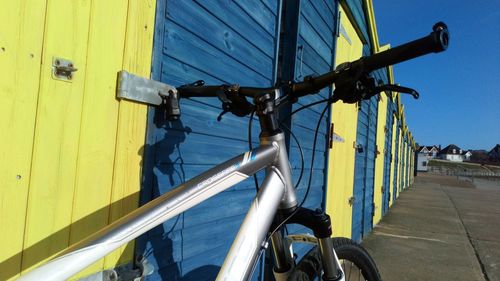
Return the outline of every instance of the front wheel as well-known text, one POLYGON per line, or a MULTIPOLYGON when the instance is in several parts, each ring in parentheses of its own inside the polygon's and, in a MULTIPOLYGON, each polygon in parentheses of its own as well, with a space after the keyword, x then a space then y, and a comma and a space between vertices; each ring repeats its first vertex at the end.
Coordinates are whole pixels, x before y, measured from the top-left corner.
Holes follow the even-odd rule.
MULTIPOLYGON (((373 260, 366 250, 357 243, 347 238, 332 238, 334 248, 344 272, 346 281, 351 280, 356 280, 379 281, 381 278, 377 268, 373 260)), ((322 268, 321 258, 317 246, 310 250, 297 265, 287 280, 291 281, 321 280, 322 268)))

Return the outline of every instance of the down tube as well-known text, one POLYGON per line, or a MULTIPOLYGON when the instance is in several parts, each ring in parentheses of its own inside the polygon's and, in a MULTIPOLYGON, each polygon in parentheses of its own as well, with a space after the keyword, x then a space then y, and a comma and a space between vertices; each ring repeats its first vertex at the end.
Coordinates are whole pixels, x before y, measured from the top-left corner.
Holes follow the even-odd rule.
POLYGON ((221 164, 186 182, 167 193, 144 205, 91 236, 67 249, 58 257, 22 276, 19 280, 65 280, 85 268, 114 250, 156 226, 219 193, 269 165, 274 161, 278 153, 278 148, 274 145, 265 145, 245 153, 221 164))
POLYGON ((280 202, 285 192, 285 182, 278 170, 274 167, 267 169, 267 175, 260 190, 253 202, 231 247, 217 278, 218 281, 237 281, 247 280, 250 278, 263 246, 265 238, 280 202))

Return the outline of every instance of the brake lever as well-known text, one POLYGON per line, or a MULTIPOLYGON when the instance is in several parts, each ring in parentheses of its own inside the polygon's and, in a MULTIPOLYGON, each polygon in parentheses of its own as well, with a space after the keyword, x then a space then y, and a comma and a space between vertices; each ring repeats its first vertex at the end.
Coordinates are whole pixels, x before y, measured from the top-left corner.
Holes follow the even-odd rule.
POLYGON ((245 116, 249 114, 254 110, 254 106, 250 103, 249 103, 245 97, 239 94, 239 84, 235 84, 231 85, 225 85, 217 92, 217 96, 222 103, 222 111, 217 118, 217 122, 222 120, 222 116, 229 112, 237 116, 241 117, 245 116))
POLYGON ((405 93, 413 96, 414 99, 418 99, 419 97, 419 93, 415 90, 411 88, 405 87, 399 85, 389 84, 384 84, 386 85, 377 86, 376 89, 379 92, 386 91, 390 91, 402 93, 405 93))

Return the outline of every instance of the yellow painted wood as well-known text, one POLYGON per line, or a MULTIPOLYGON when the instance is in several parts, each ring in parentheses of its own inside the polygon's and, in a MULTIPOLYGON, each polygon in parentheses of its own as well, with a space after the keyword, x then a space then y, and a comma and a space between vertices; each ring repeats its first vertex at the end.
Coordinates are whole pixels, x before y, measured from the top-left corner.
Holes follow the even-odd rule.
POLYGON ((31 0, 22 0, 18 1, 3 1, 0 10, 0 157, 0 280, 5 280, 17 277, 21 269, 21 263, 26 212, 30 174, 37 100, 37 94, 39 86, 41 56, 42 52, 42 42, 46 5, 45 1, 31 0))
POLYGON ((398 155, 399 159, 398 160, 398 175, 397 179, 396 198, 400 197, 399 196, 399 194, 401 190, 402 185, 401 184, 401 180, 403 168, 402 158, 403 144, 403 133, 401 129, 399 132, 399 136, 398 155))
POLYGON ((83 96, 83 89, 86 73, 87 40, 91 1, 48 0, 44 33, 43 50, 39 96, 33 153, 25 236, 22 267, 24 271, 30 268, 67 247, 69 243, 71 221, 78 146, 79 141, 81 112, 83 96), (61 81, 52 78, 52 60, 55 56, 72 60, 78 71, 71 82, 61 81))
MULTIPOLYGON (((349 198, 353 196, 354 176, 354 168, 355 152, 352 144, 356 141, 357 119, 358 112, 356 104, 346 104, 342 102, 337 102, 332 107, 331 121, 334 125, 334 131, 345 139, 345 143, 334 143, 333 148, 329 150, 329 157, 328 174, 326 204, 326 211, 331 217, 333 228, 333 235, 338 236, 351 237, 352 225, 352 207, 348 204, 349 198)), ((352 45, 342 36, 338 37, 337 42, 336 64, 354 60, 358 58, 362 55, 362 43, 353 26, 347 17, 341 17, 341 22, 350 38, 352 45)), ((342 14, 345 14, 342 7, 339 7, 342 14)))
POLYGON ((371 46, 372 44, 372 51, 375 53, 379 53, 377 52, 381 51, 379 45, 377 27, 375 17, 374 9, 373 5, 372 0, 364 0, 364 5, 366 8, 366 12, 368 24, 368 32, 370 36, 371 46))
MULTIPOLYGON (((119 107, 119 114, 113 180, 113 185, 111 197, 111 206, 109 223, 125 215, 137 207, 139 200, 139 195, 143 149, 146 131, 147 106, 140 104, 121 100, 119 107)), ((146 77, 150 77, 151 62, 153 46, 154 25, 156 0, 144 0, 142 1, 129 1, 125 46, 123 58, 123 68, 133 73, 146 77)), ((133 256, 134 243, 130 243, 106 257, 105 268, 130 261, 133 256)))
MULTIPOLYGON (((122 66, 127 14, 127 1, 118 0, 92 1, 87 48, 86 75, 81 113, 80 136, 79 141, 77 167, 74 191, 73 208, 71 220, 70 244, 74 244, 107 225, 109 217, 109 207, 112 187, 119 102, 115 98, 117 72, 121 70, 122 66)), ((84 276, 103 269, 104 260, 100 260, 76 276, 84 276)))
POLYGON ((397 171, 395 171, 395 163, 396 159, 395 155, 397 147, 396 146, 396 136, 397 120, 395 115, 393 119, 392 130, 392 135, 391 156, 391 166, 390 171, 391 169, 390 181, 390 185, 389 183, 390 188, 389 207, 390 205, 391 207, 394 202, 393 198, 394 188, 394 178, 397 174, 397 171))
MULTIPOLYGON (((406 160, 407 146, 406 142, 403 142, 402 147, 402 182, 401 191, 403 191, 406 187, 405 179, 407 170, 406 160)), ((403 134, 403 137, 405 137, 405 134, 403 134)))
POLYGON ((377 224, 382 218, 383 190, 384 167, 385 153, 386 124, 387 116, 387 108, 388 100, 387 95, 381 93, 381 98, 378 105, 377 128, 377 136, 376 140, 377 150, 377 156, 375 159, 375 167, 374 190, 374 210, 373 225, 377 224))
MULTIPOLYGON (((377 145, 377 156, 375 160, 374 196, 374 211, 373 224, 376 225, 382 218, 383 193, 384 193, 383 187, 384 173, 385 153, 386 149, 385 145, 386 131, 387 112, 387 108, 390 97, 384 93, 383 93, 378 105, 376 145, 377 145)), ((368 8, 369 21, 370 25, 370 32, 372 40, 372 46, 374 46, 374 52, 384 51, 390 48, 388 45, 380 47, 379 46, 374 14, 371 0, 365 0, 365 4, 368 8)), ((388 68, 389 76, 391 73, 388 68)))
MULTIPOLYGON (((42 17, 46 25, 40 24, 42 31, 38 39, 43 48, 35 132, 31 129, 32 148, 32 168, 24 238, 24 248, 22 263, 22 271, 30 269, 120 217, 137 208, 143 147, 145 138, 147 107, 132 102, 115 100, 117 72, 124 69, 146 77, 150 75, 155 9, 155 0, 137 1, 83 1, 48 0, 47 11, 42 17), (54 80, 51 76, 52 59, 55 56, 72 60, 78 69, 72 82, 54 80)), ((131 261, 133 257, 133 243, 130 243, 76 275, 75 278, 131 261)))

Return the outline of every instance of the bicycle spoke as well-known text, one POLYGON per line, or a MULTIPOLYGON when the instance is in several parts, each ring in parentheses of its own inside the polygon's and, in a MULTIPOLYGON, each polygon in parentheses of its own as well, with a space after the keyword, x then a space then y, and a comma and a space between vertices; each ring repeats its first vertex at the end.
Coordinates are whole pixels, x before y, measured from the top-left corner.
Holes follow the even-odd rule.
POLYGON ((366 280, 361 269, 352 262, 347 260, 341 260, 340 262, 344 273, 345 279, 346 281, 353 280, 366 280))

